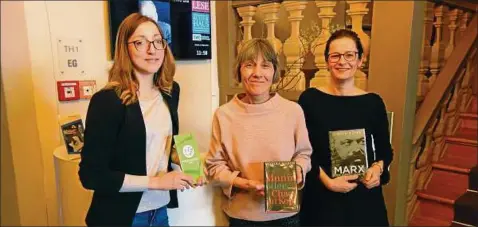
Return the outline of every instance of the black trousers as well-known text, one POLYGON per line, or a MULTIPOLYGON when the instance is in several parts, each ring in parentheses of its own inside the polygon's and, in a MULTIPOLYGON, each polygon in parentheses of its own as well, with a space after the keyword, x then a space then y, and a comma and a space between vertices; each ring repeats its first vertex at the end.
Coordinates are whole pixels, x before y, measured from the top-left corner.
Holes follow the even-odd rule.
POLYGON ((306 186, 300 212, 300 221, 302 226, 389 226, 387 211, 382 193, 381 187, 376 187, 372 189, 367 189, 361 184, 355 189, 348 193, 342 193, 332 192, 324 188, 312 187, 307 188, 306 186))
POLYGON ((298 214, 297 214, 290 217, 268 221, 251 221, 233 218, 229 216, 229 226, 275 226, 292 227, 296 227, 300 226, 300 219, 298 214))

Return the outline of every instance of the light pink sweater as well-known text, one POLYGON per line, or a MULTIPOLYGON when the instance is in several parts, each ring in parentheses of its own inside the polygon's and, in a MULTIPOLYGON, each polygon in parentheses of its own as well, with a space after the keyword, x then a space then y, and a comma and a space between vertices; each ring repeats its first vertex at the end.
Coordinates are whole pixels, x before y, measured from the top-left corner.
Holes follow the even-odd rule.
POLYGON ((206 159, 206 164, 209 175, 213 182, 221 186, 224 194, 227 198, 223 206, 224 211, 229 217, 253 221, 263 221, 274 220, 291 216, 297 213, 265 213, 265 202, 264 198, 253 193, 237 189, 232 190, 232 183, 236 176, 264 182, 264 176, 263 161, 294 161, 301 166, 305 175, 311 168, 310 157, 312 150, 309 140, 302 109, 298 104, 283 98, 276 93, 270 100, 261 104, 247 104, 240 100, 237 95, 230 101, 217 109, 214 116, 212 126, 212 136, 209 153, 206 159))

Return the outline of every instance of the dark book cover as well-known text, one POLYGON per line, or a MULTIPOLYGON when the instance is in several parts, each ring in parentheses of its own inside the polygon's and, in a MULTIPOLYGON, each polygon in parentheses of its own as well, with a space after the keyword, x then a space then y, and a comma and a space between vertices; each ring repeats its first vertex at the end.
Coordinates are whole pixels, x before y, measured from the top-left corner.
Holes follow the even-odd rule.
POLYGON ((82 120, 79 116, 70 116, 66 118, 61 120, 60 121, 60 125, 62 133, 64 139, 68 154, 79 154, 83 148, 84 142, 84 128, 82 120))
POLYGON ((334 178, 346 175, 353 175, 357 174, 362 178, 368 168, 367 151, 365 129, 354 129, 352 130, 347 130, 329 131, 329 143, 331 154, 331 177, 334 178))
POLYGON ((296 163, 292 161, 274 161, 272 162, 264 162, 265 198, 265 212, 299 212, 298 191, 296 177, 296 163))

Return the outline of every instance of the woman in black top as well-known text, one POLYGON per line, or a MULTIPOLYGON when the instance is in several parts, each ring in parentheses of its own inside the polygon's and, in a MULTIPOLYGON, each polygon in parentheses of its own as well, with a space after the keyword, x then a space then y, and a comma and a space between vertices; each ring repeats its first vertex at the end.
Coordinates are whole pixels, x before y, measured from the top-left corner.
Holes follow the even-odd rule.
MULTIPOLYGON (((91 99, 86 117, 85 142, 81 157, 79 177, 84 188, 94 190, 93 198, 86 219, 86 224, 90 226, 148 226, 169 225, 166 208, 178 207, 177 190, 183 190, 195 186, 192 178, 179 171, 173 171, 171 165, 172 136, 178 134, 178 105, 180 90, 179 85, 173 81, 175 70, 174 59, 161 31, 155 21, 138 13, 134 13, 125 18, 119 27, 116 43, 114 63, 109 73, 109 81, 105 88, 97 92, 91 99)), ((198 185, 203 184, 200 178, 198 185)))
POLYGON ((388 169, 393 157, 388 128, 388 121, 384 102, 378 94, 365 92, 354 85, 354 74, 362 63, 363 48, 357 34, 349 30, 342 29, 334 32, 326 43, 325 56, 331 77, 328 86, 316 88, 309 88, 300 95, 299 102, 304 111, 309 137, 314 151, 312 155, 312 169, 307 175, 301 212, 301 225, 331 225, 353 226, 388 225, 387 213, 381 187, 389 181, 389 173, 388 169), (337 169, 332 169, 332 159, 341 160, 348 165, 347 171, 341 169, 346 176, 333 177, 332 172, 341 174, 337 169), (361 161, 350 157, 361 153, 367 153, 367 160, 363 166, 350 167, 356 162, 361 161), (359 132, 364 130, 365 136, 352 136, 332 137, 339 132, 359 132), (339 151, 332 156, 331 148, 339 151), (358 178, 359 173, 363 173, 363 178, 358 178))

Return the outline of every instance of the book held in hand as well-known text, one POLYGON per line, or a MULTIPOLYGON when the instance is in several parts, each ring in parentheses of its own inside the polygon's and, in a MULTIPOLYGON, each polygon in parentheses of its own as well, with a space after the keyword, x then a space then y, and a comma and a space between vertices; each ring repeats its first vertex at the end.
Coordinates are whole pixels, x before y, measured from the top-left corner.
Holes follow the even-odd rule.
POLYGON ((59 119, 60 126, 66 147, 67 153, 71 155, 72 154, 80 154, 84 144, 84 128, 82 120, 80 115, 72 115, 70 116, 63 117, 59 119))
POLYGON ((195 181, 201 176, 203 176, 201 157, 200 159, 200 153, 197 147, 197 143, 192 134, 181 134, 179 135, 175 135, 174 138, 176 149, 179 159, 181 168, 184 173, 192 177, 195 181))
POLYGON ((293 161, 273 161, 271 162, 264 162, 265 200, 265 211, 273 213, 276 212, 299 212, 298 192, 296 176, 296 163, 293 161))
POLYGON ((329 143, 331 154, 331 177, 334 178, 346 175, 359 175, 359 177, 363 177, 368 168, 367 150, 365 129, 355 129, 351 130, 347 130, 329 131, 329 143))

